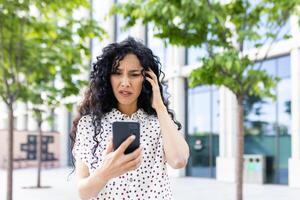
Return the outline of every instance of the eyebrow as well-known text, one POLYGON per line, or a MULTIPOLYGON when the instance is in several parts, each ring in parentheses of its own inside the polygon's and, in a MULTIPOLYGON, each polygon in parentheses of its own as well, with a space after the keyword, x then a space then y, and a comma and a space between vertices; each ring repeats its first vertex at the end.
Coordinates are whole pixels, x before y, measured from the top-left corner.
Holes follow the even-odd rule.
MULTIPOLYGON (((130 72, 140 72, 144 69, 141 68, 139 69, 134 69, 128 71, 130 72)), ((117 68, 116 71, 123 71, 123 69, 117 68)))

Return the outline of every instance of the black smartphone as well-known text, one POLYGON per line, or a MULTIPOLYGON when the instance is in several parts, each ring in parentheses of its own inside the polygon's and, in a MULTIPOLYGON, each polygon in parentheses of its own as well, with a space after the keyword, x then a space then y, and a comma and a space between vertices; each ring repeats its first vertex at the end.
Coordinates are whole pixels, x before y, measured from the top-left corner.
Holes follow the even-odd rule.
POLYGON ((113 147, 115 151, 129 136, 134 135, 136 136, 135 139, 129 146, 125 151, 125 154, 128 154, 132 152, 138 148, 140 144, 140 126, 139 122, 127 121, 115 121, 117 122, 113 122, 112 126, 113 138, 113 147))

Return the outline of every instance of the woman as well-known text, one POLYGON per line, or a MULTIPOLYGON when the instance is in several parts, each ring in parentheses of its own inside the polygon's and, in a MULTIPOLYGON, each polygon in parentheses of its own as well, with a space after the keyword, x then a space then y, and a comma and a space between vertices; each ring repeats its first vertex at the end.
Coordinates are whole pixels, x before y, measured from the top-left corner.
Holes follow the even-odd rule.
POLYGON ((72 150, 76 163, 75 168, 78 179, 78 187, 80 199, 172 199, 169 180, 167 173, 166 162, 174 169, 182 168, 186 165, 189 155, 189 148, 180 131, 181 124, 175 120, 174 116, 168 107, 169 102, 164 96, 163 86, 165 82, 161 81, 163 75, 158 57, 154 56, 152 51, 141 43, 136 41, 131 37, 120 43, 113 43, 104 48, 101 56, 97 57, 97 61, 94 65, 90 77, 90 83, 85 95, 83 102, 79 108, 79 116, 74 120, 72 134, 73 141, 72 150), (112 122, 123 120, 131 120, 140 122, 140 147, 131 153, 124 154, 125 150, 135 138, 131 135, 117 149, 113 150, 112 139, 112 122))

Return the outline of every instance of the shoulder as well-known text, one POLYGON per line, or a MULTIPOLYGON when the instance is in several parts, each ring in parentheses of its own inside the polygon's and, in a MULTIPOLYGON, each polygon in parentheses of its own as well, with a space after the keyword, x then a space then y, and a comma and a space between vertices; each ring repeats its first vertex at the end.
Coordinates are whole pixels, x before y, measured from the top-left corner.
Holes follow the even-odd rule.
POLYGON ((147 115, 147 118, 146 119, 150 122, 154 122, 158 120, 158 117, 155 115, 147 115))
POLYGON ((160 126, 158 117, 155 115, 148 115, 147 119, 146 117, 146 122, 150 127, 151 128, 159 129, 160 126))
POLYGON ((81 117, 79 121, 77 127, 78 125, 78 128, 84 127, 86 126, 90 126, 92 123, 92 116, 90 115, 85 115, 81 117))
POLYGON ((85 115, 80 118, 79 122, 82 123, 91 122, 92 120, 92 116, 90 113, 89 115, 85 115))
POLYGON ((148 114, 144 109, 140 108, 137 112, 137 116, 141 121, 146 122, 154 122, 158 120, 157 115, 153 114, 148 114))

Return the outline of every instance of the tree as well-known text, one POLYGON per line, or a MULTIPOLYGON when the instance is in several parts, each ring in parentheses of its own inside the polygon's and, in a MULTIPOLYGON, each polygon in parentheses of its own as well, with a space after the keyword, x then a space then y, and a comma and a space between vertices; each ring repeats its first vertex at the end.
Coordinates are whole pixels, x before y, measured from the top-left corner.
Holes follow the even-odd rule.
MULTIPOLYGON (((88 13, 89 3, 87 0, 72 0, 64 1, 54 0, 50 2, 42 0, 22 1, 18 1, 0 0, 0 96, 7 106, 8 110, 8 151, 7 166, 8 170, 7 181, 7 200, 12 200, 13 172, 13 139, 14 107, 17 101, 30 102, 36 105, 40 105, 45 104, 49 106, 58 105, 62 100, 78 93, 80 89, 86 82, 81 79, 87 79, 81 75, 90 63, 84 61, 86 61, 89 56, 89 38, 98 37, 105 32, 98 26, 96 22, 83 15, 81 11, 88 13), (61 87, 56 87, 58 82, 61 87)), ((38 106, 34 109, 38 111, 36 116, 40 116, 38 106)))
POLYGON ((220 1, 204 0, 200 1, 188 0, 175 0, 171 1, 167 0, 137 0, 133 1, 131 0, 123 4, 116 4, 112 9, 112 14, 121 14, 127 21, 126 27, 131 27, 140 19, 144 24, 151 23, 153 24, 157 32, 156 36, 163 39, 167 39, 169 43, 176 45, 181 45, 187 47, 198 47, 206 50, 207 56, 201 58, 200 64, 199 68, 193 70, 189 77, 189 84, 191 88, 201 84, 224 86, 233 92, 236 98, 238 106, 237 113, 237 123, 236 178, 236 200, 243 200, 243 161, 244 139, 244 114, 243 103, 246 96, 253 95, 261 98, 266 97, 275 97, 272 90, 280 79, 268 75, 267 72, 261 69, 262 65, 254 65, 258 60, 258 54, 252 59, 247 55, 245 45, 250 42, 253 46, 258 48, 264 45, 269 49, 277 38, 282 28, 292 14, 296 13, 296 8, 300 4, 298 0, 289 0, 291 1, 279 0, 275 1, 271 0, 252 1, 246 0, 220 1))

